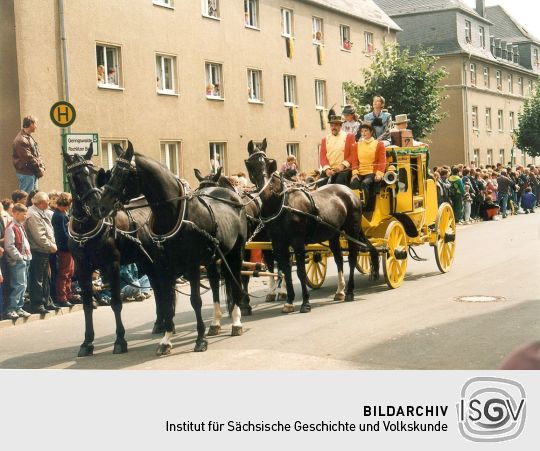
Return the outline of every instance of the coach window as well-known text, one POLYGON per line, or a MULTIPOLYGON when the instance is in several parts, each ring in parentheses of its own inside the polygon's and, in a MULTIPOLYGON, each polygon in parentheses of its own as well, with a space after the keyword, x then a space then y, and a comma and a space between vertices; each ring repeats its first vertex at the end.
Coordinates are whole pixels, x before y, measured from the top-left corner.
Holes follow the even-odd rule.
POLYGON ((96 44, 97 74, 97 83, 99 88, 121 88, 121 54, 120 47, 116 46, 101 44, 96 44))
POLYGON ((227 173, 226 162, 226 142, 210 142, 209 147, 209 155, 211 171, 213 173, 217 173, 218 168, 222 167, 224 173, 227 173))
POLYGON ((102 150, 101 155, 101 166, 106 169, 112 169, 117 157, 114 148, 114 144, 120 145, 123 149, 127 149, 127 140, 117 139, 105 140, 107 139, 101 139, 101 146, 102 150))
POLYGON ((219 20, 220 16, 219 0, 202 0, 202 4, 203 16, 210 18, 217 19, 219 20))
POLYGON ((180 150, 180 142, 161 142, 160 146, 161 154, 161 162, 173 173, 177 176, 181 177, 180 150))
POLYGON ((157 92, 160 94, 165 94, 172 95, 177 94, 176 83, 176 57, 168 55, 164 55, 156 54, 156 82, 157 92))
POLYGON ((224 99, 223 76, 222 65, 218 63, 213 63, 207 62, 205 64, 206 90, 206 94, 207 98, 212 99, 224 99))

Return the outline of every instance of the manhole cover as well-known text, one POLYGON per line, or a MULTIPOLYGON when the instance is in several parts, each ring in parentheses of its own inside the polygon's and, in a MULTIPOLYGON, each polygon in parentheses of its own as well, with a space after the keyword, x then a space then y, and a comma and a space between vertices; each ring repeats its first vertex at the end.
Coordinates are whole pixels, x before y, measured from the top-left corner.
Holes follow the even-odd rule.
POLYGON ((463 296, 455 298, 456 301, 465 302, 487 302, 504 301, 505 299, 504 297, 498 296, 475 295, 474 295, 470 296, 463 296))

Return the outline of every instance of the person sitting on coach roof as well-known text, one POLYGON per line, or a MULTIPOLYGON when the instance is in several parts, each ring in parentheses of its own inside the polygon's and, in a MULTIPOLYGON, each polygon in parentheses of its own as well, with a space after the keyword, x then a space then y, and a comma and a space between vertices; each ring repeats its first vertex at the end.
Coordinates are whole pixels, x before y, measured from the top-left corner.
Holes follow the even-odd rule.
POLYGON ((370 121, 375 131, 374 138, 379 140, 388 142, 389 143, 384 145, 389 145, 391 136, 390 132, 392 128, 391 114, 383 110, 385 103, 385 98, 379 95, 375 95, 373 98, 373 111, 364 116, 364 121, 370 121))

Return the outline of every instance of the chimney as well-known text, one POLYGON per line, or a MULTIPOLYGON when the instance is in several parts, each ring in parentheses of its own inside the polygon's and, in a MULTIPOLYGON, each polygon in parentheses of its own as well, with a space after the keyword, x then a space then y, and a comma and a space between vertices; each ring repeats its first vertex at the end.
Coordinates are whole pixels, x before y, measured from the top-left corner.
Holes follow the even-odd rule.
POLYGON ((480 16, 485 17, 485 0, 476 0, 476 10, 477 12, 480 16))

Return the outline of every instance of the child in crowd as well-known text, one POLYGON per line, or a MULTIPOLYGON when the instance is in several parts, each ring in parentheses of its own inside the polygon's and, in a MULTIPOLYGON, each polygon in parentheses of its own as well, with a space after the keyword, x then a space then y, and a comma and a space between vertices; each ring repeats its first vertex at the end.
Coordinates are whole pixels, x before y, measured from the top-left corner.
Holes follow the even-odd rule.
POLYGON ((474 196, 471 192, 470 190, 470 186, 467 182, 464 186, 465 190, 465 192, 463 196, 464 214, 464 220, 465 224, 467 224, 472 223, 470 219, 471 215, 472 204, 474 196))

